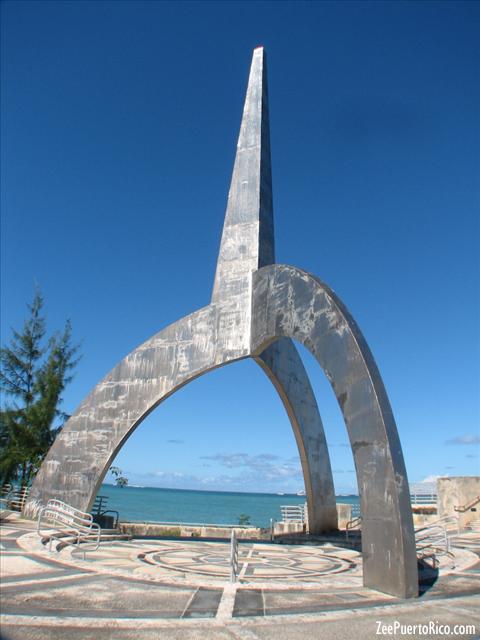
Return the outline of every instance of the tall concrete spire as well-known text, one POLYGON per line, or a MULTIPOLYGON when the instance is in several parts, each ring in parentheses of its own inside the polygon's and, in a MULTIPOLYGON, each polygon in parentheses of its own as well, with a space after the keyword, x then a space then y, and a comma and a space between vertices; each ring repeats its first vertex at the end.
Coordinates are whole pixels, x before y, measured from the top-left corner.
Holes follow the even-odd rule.
POLYGON ((275 263, 270 143, 266 56, 263 46, 254 50, 252 60, 233 172, 231 181, 212 298, 212 302, 249 291, 250 287, 250 275, 255 269, 275 263))

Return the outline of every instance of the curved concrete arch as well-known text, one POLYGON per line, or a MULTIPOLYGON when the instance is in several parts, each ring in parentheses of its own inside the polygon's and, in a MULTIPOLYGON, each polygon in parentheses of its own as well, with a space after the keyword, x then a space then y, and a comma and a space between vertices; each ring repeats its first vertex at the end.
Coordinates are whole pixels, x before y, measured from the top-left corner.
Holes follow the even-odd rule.
POLYGON ((381 377, 369 348, 357 325, 336 294, 317 278, 297 268, 284 265, 271 265, 253 273, 251 354, 260 353, 275 340, 286 337, 295 338, 309 349, 320 364, 331 384, 341 409, 347 428, 354 458, 362 509, 363 576, 364 585, 402 597, 411 597, 418 594, 418 579, 414 530, 406 472, 397 430, 390 404, 381 377))
POLYGON ((190 381, 212 369, 245 356, 240 347, 237 354, 220 349, 217 338, 218 330, 218 312, 212 304, 174 323, 158 333, 127 355, 89 394, 70 418, 56 439, 45 459, 33 483, 24 512, 30 516, 34 515, 41 504, 52 498, 60 499, 84 511, 88 511, 111 462, 128 437, 146 416, 163 400, 190 381))
MULTIPOLYGON (((222 343, 218 329, 222 308, 216 305, 210 305, 168 327, 133 351, 108 374, 91 392, 65 426, 49 452, 33 485, 25 511, 33 516, 39 505, 52 497, 63 500, 82 510, 89 510, 104 477, 113 460, 127 439, 147 415, 165 399, 187 383, 210 370, 245 357, 241 344, 227 354, 214 346, 222 343)), ((337 525, 333 480, 323 427, 312 389, 298 353, 290 339, 285 339, 270 347, 255 359, 271 380, 285 405, 298 444, 308 498, 310 527, 313 533, 334 529, 337 525)))

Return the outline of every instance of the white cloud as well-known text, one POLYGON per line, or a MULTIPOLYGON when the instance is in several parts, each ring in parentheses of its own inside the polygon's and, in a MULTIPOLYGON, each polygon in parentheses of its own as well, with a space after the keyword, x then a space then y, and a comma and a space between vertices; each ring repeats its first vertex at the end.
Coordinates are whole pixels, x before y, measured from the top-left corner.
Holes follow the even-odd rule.
POLYGON ((436 483, 437 479, 441 477, 445 477, 446 476, 436 475, 429 475, 419 482, 424 483, 436 483))
POLYGON ((453 445, 476 445, 480 444, 480 436, 476 435, 466 434, 467 435, 458 436, 453 438, 446 441, 445 444, 450 446, 453 445))
POLYGON ((216 453, 209 456, 200 456, 203 461, 200 466, 209 468, 209 475, 205 476, 159 470, 141 474, 133 474, 132 483, 144 484, 169 488, 210 490, 251 491, 278 492, 276 491, 295 492, 304 488, 303 477, 298 456, 283 461, 278 455, 267 453, 252 455, 242 452, 216 453), (223 473, 218 469, 218 465, 225 468, 229 472, 223 473), (213 469, 217 465, 217 474, 213 469))

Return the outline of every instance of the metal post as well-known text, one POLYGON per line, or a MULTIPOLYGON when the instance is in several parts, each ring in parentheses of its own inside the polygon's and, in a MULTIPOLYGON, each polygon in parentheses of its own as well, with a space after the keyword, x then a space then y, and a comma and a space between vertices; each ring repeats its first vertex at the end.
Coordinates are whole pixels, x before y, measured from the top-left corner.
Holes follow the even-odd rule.
POLYGON ((238 544, 235 531, 233 528, 231 535, 230 556, 230 582, 234 584, 237 580, 238 570, 238 544))
POLYGON ((276 520, 273 518, 271 518, 270 521, 270 539, 272 543, 274 541, 275 533, 275 526, 276 520))

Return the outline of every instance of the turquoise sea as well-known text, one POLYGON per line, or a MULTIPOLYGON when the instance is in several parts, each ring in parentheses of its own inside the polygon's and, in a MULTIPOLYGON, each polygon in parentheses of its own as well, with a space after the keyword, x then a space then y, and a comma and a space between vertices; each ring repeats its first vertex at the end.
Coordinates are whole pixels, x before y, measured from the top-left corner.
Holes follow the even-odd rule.
MULTIPOLYGON (((242 493, 238 492, 200 491, 146 487, 128 487, 121 488, 111 485, 103 484, 98 494, 108 497, 108 508, 117 510, 122 521, 167 522, 205 524, 237 524, 241 514, 249 515, 252 526, 268 527, 271 519, 281 520, 280 506, 285 505, 305 504, 305 496, 290 494, 242 493)), ((336 501, 352 504, 359 504, 359 497, 353 496, 338 496, 336 501)))

